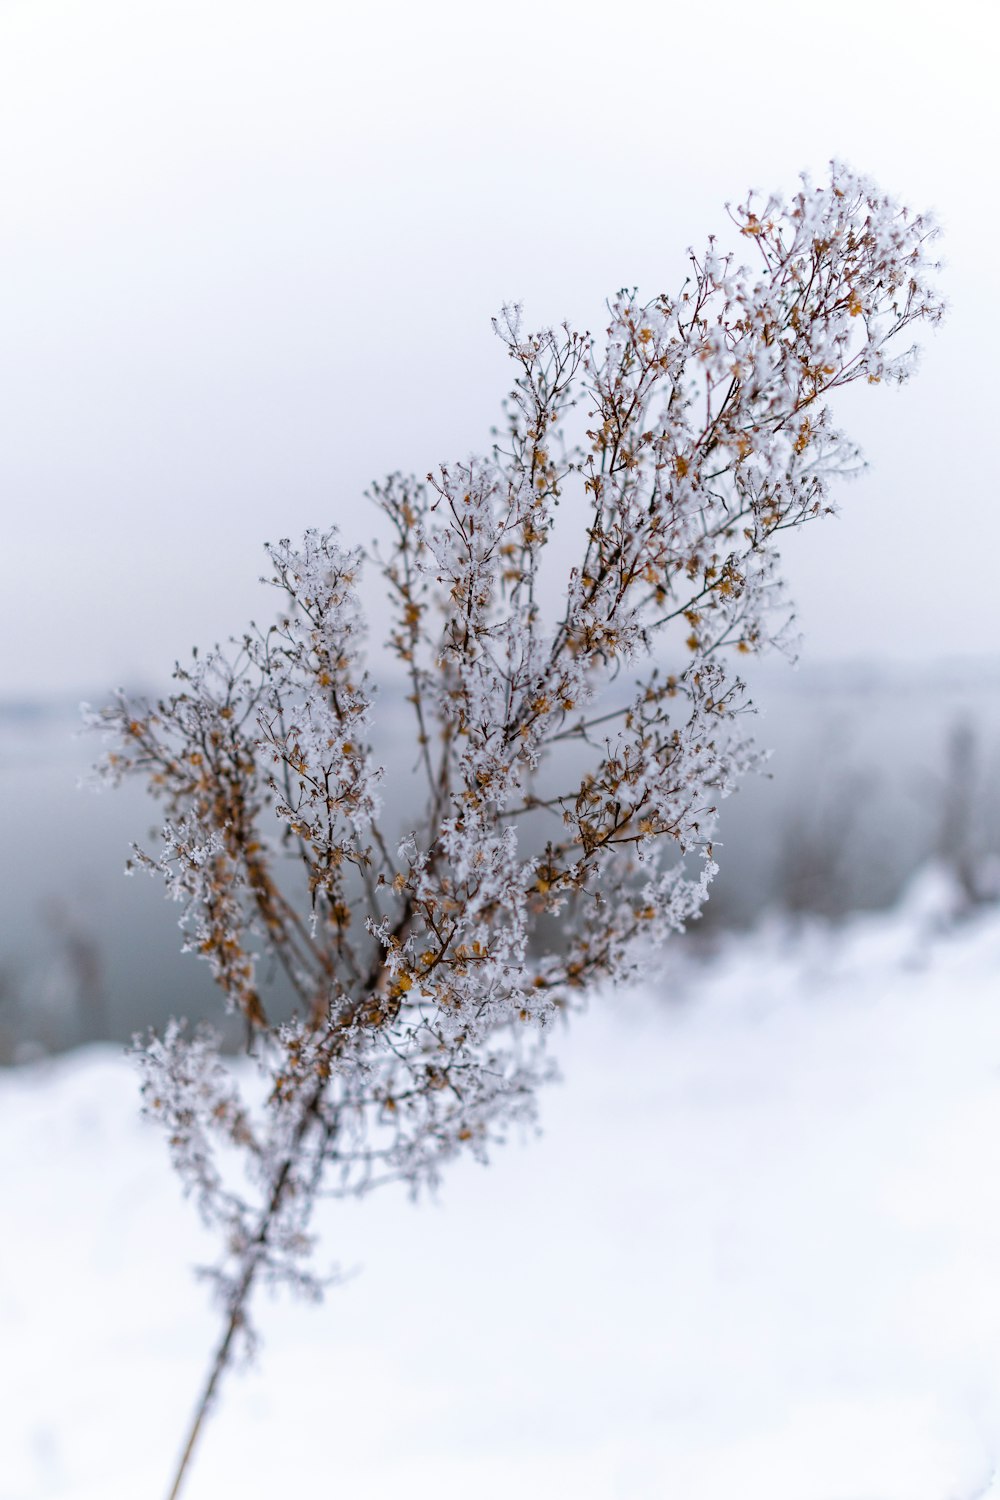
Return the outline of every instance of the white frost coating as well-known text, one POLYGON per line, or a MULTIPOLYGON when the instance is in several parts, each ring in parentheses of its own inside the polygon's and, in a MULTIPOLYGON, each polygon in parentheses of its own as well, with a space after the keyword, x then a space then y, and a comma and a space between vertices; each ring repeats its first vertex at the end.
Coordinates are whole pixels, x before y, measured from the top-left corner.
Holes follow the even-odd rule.
POLYGON ((831 510, 830 482, 859 463, 823 402, 841 384, 905 379, 914 354, 896 349, 902 331, 941 316, 926 252, 933 228, 838 164, 825 185, 804 184, 788 203, 753 196, 731 214, 753 269, 709 244, 676 297, 614 297, 604 339, 563 327, 525 333, 519 307, 505 308, 495 325, 517 370, 501 433, 491 454, 443 467, 424 484, 396 474, 372 490, 388 534, 381 552, 343 547, 334 530, 268 548, 282 611, 276 624, 179 668, 177 693, 154 705, 118 699, 99 719, 117 738, 103 765, 110 780, 140 773, 167 804, 162 847, 141 858, 183 903, 187 945, 208 960, 229 1004, 242 1013, 265 1083, 264 1102, 250 1111, 218 1084, 208 1041, 172 1029, 143 1054, 179 1163, 226 1240, 218 1273, 232 1314, 240 1315, 257 1272, 302 1281, 311 1206, 321 1189, 350 1194, 399 1175, 418 1187, 464 1146, 482 1155, 514 1119, 528 1116, 546 1065, 545 1024, 600 979, 634 979, 657 946, 699 913, 715 870, 712 841, 720 804, 756 760, 740 722, 749 705, 734 660, 787 641, 790 620, 776 544, 783 531, 831 510), (412 820, 402 839, 381 825, 375 695, 363 661, 362 570, 368 567, 394 606, 387 648, 408 674, 417 763, 412 820), (555 611, 543 608, 539 570, 559 502, 581 516, 579 552, 555 611), (257 976, 277 964, 297 999, 294 1020, 277 1015, 257 976), (239 1189, 214 1165, 215 1138, 248 1159, 239 1189), (576 402, 588 417, 585 439, 568 446, 563 421, 576 402))

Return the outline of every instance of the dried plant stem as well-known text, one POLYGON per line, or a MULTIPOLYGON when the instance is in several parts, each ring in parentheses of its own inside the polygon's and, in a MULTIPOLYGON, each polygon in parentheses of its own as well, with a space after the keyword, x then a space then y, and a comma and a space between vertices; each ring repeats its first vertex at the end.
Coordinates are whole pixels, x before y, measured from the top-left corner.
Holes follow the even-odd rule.
POLYGON ((232 1295, 229 1314, 222 1337, 213 1357, 202 1393, 197 1405, 167 1500, 177 1500, 200 1434, 222 1377, 231 1362, 236 1336, 245 1322, 246 1310, 271 1227, 278 1212, 304 1135, 314 1117, 325 1087, 325 1080, 320 1080, 315 1086, 306 1104, 293 1140, 276 1177, 269 1200, 261 1215, 256 1234, 248 1247, 241 1276, 232 1295))
POLYGON ((209 1410, 243 1332, 258 1275, 306 1287, 310 1215, 328 1168, 341 1195, 399 1178, 417 1189, 463 1150, 485 1157, 510 1123, 530 1116, 535 1091, 550 1075, 544 1040, 550 1021, 597 981, 624 983, 701 910, 715 869, 713 840, 719 803, 758 762, 741 724, 750 700, 728 650, 750 657, 789 638, 777 538, 830 510, 830 484, 858 461, 824 400, 838 386, 903 381, 914 364, 897 335, 942 316, 927 250, 936 231, 837 162, 824 186, 804 181, 790 201, 752 196, 730 214, 756 265, 744 266, 709 243, 675 296, 616 295, 603 339, 562 326, 528 333, 511 307, 494 324, 517 370, 492 451, 418 479, 396 474, 372 489, 387 549, 342 546, 335 528, 268 546, 279 617, 175 668, 175 690, 152 703, 121 694, 92 720, 113 742, 101 766, 110 783, 140 775, 165 809, 161 835, 131 863, 158 876, 180 908, 186 948, 207 962, 230 1010, 244 1017, 265 1095, 249 1104, 211 1033, 174 1022, 139 1048, 146 1111, 164 1126, 175 1165, 224 1245, 217 1273, 228 1293, 225 1322, 169 1495, 177 1500, 209 1410), (364 591, 385 590, 392 614, 385 648, 408 679, 422 789, 398 830, 383 820, 376 689, 366 665, 364 591), (579 550, 556 608, 544 607, 545 555, 562 496, 580 521, 579 550), (575 443, 563 431, 578 400, 589 426, 575 443), (272 981, 280 972, 296 999, 290 1019, 272 981), (236 1151, 250 1175, 229 1177, 236 1151))
MULTIPOLYGON (((304 1137, 317 1116, 330 1075, 322 1075, 315 1081, 305 1101, 298 1124, 275 1177, 268 1201, 261 1213, 256 1231, 246 1249, 242 1271, 232 1294, 229 1313, 222 1336, 211 1361, 204 1386, 195 1410, 167 1500, 177 1500, 208 1413, 223 1376, 232 1361, 236 1336, 246 1321, 246 1311, 273 1224, 282 1204, 292 1171, 298 1160, 304 1137)), ((338 1019, 340 1024, 330 1035, 339 1042, 356 1019, 360 1004, 356 1003, 344 1009, 338 1019)), ((369 996, 376 992, 383 978, 382 965, 372 965, 364 992, 369 996)), ((404 934, 413 914, 408 902, 393 935, 396 940, 404 934)))
POLYGON ((205 1418, 222 1376, 229 1363, 234 1338, 242 1319, 242 1305, 249 1292, 253 1277, 252 1270, 239 1302, 234 1307, 229 1319, 224 1336, 219 1345, 214 1357, 208 1378, 196 1409, 187 1438, 168 1496, 168 1500, 178 1500, 205 1418))

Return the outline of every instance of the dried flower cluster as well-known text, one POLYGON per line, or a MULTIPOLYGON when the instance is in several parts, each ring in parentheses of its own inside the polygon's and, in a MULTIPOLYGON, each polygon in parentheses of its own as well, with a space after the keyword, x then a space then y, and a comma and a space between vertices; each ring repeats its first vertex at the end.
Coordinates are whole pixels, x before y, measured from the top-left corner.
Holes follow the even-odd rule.
POLYGON ((386 524, 382 550, 347 549, 334 530, 268 548, 282 610, 275 624, 177 670, 177 691, 154 705, 119 699, 95 718, 115 739, 103 772, 144 777, 166 809, 159 847, 136 855, 182 907, 186 947, 208 961, 228 1005, 242 1015, 266 1088, 251 1109, 209 1038, 174 1025, 141 1050, 146 1108, 166 1125, 175 1162, 225 1245, 216 1275, 228 1316, 206 1401, 246 1324, 248 1292, 261 1276, 308 1284, 309 1215, 318 1192, 354 1193, 390 1176, 421 1183, 464 1145, 481 1154, 511 1118, 528 1113, 545 1068, 544 1031, 553 1014, 593 981, 628 978, 655 945, 698 913, 714 870, 711 842, 717 807, 752 759, 737 721, 747 697, 733 664, 775 642, 788 622, 777 569, 779 533, 829 510, 828 480, 854 467, 857 455, 833 425, 824 397, 849 382, 902 381, 913 364, 896 337, 912 323, 941 316, 925 250, 934 230, 838 165, 823 187, 805 182, 789 203, 752 197, 732 214, 754 268, 707 247, 677 297, 616 297, 603 340, 562 327, 528 334, 514 308, 495 323, 518 373, 492 455, 442 468, 423 483, 396 475, 372 492, 386 524), (392 597, 390 648, 408 676, 423 810, 399 836, 381 822, 377 697, 364 665, 363 578, 392 597), (582 552, 554 612, 539 577, 557 506, 570 510, 582 552), (260 974, 278 965, 296 1000, 294 1015, 276 1012, 260 974), (235 1180, 219 1166, 219 1151, 246 1168, 235 1180), (567 439, 578 405, 586 437, 567 439))

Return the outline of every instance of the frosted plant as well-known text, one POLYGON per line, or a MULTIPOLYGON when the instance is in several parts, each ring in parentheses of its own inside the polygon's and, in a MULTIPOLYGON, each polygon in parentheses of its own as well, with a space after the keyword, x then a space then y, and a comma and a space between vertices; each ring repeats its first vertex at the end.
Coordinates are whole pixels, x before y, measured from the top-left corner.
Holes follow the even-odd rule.
POLYGON ((160 844, 136 855, 180 905, 186 947, 209 963, 229 1009, 240 1014, 264 1087, 246 1103, 210 1035, 175 1025, 140 1049, 146 1110, 165 1125, 176 1166, 223 1245, 213 1274, 226 1320, 172 1492, 176 1496, 206 1409, 249 1324, 250 1291, 267 1278, 318 1290, 309 1266, 311 1212, 319 1193, 356 1194, 391 1178, 426 1184, 464 1147, 482 1157, 513 1120, 529 1116, 547 1068, 544 1042, 551 1019, 597 982, 627 980, 702 907, 715 868, 712 840, 719 804, 752 762, 738 659, 780 641, 790 619, 777 564, 780 533, 830 511, 829 479, 857 467, 857 453, 833 424, 826 396, 850 382, 903 381, 914 363, 897 338, 911 324, 940 318, 926 251, 934 229, 838 164, 825 185, 804 183, 789 203, 752 196, 731 214, 753 268, 708 244, 677 297, 617 295, 601 340, 563 326, 529 333, 512 307, 494 323, 517 372, 492 453, 448 466, 420 481, 396 474, 371 492, 385 524, 381 548, 347 547, 334 529, 267 548, 280 606, 277 622, 177 669, 174 694, 154 704, 119 699, 95 717, 114 742, 102 763, 106 777, 143 776, 165 808, 160 844), (377 696, 365 666, 364 587, 388 591, 394 615, 387 645, 408 678, 422 814, 393 835, 381 815, 377 696), (555 609, 546 609, 540 570, 559 504, 580 545, 555 609))

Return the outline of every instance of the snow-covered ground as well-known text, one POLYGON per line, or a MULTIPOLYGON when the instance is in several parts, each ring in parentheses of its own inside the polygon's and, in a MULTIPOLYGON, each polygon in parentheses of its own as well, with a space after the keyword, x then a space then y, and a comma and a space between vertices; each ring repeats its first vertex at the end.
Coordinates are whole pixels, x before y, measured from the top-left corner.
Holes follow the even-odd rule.
MULTIPOLYGON (((486 1170, 466 1162, 451 1171, 438 1202, 415 1206, 394 1191, 329 1210, 323 1232, 330 1258, 358 1271, 317 1309, 280 1299, 259 1309, 265 1342, 259 1365, 229 1381, 190 1478, 187 1500, 292 1496, 488 1500, 961 1500, 1000 1495, 1000 915, 943 927, 947 890, 927 876, 896 914, 856 921, 838 934, 816 927, 794 937, 774 927, 731 942, 702 968, 689 959, 654 992, 602 998, 557 1041, 565 1081, 542 1100, 543 1138, 508 1145, 486 1170)), ((139 1123, 132 1067, 105 1047, 0 1075, 0 1497, 4 1500, 160 1500, 216 1326, 190 1265, 208 1250, 170 1175, 158 1133, 139 1123)))

